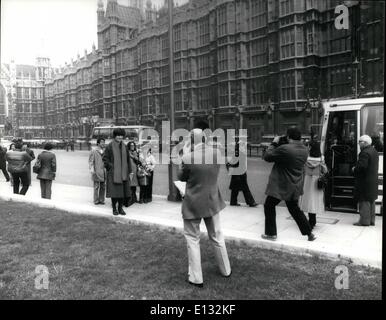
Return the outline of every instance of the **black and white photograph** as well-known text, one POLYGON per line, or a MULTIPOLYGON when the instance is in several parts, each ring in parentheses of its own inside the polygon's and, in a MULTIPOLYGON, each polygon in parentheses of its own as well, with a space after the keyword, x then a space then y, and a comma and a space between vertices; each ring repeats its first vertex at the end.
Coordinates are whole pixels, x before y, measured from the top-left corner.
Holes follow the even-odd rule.
POLYGON ((246 311, 251 300, 382 300, 384 93, 384 57, 385 1, 303 0, 1 0, 0 165, 0 300, 122 300, 134 304, 144 319, 197 319, 201 317, 234 318, 246 311))

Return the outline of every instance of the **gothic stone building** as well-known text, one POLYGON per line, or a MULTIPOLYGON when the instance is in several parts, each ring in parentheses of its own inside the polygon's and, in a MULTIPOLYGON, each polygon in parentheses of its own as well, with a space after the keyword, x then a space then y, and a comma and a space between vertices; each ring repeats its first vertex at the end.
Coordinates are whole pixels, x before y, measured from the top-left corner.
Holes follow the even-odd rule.
MULTIPOLYGON (((305 134, 309 134, 312 125, 319 123, 321 112, 318 101, 322 99, 370 95, 383 95, 384 2, 360 1, 345 1, 349 11, 349 29, 335 28, 335 7, 344 2, 333 0, 191 0, 187 3, 174 9, 173 35, 175 96, 175 120, 177 128, 191 128, 195 119, 208 119, 211 128, 247 128, 250 142, 259 142, 263 135, 284 132, 288 126, 298 125, 305 134)), ((98 22, 98 46, 73 62, 45 84, 45 120, 47 137, 86 137, 95 123, 144 124, 158 127, 170 116, 168 16, 166 6, 156 12, 148 0, 144 8, 141 1, 131 1, 130 6, 119 5, 116 0, 108 0, 106 8, 99 1, 97 10, 98 22)))

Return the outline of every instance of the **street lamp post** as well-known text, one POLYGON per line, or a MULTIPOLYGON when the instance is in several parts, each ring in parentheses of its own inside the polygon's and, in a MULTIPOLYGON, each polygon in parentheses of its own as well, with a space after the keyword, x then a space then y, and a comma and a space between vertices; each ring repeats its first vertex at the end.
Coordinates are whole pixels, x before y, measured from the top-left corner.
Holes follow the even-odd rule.
MULTIPOLYGON (((170 90, 170 114, 169 118, 170 122, 170 144, 169 157, 170 157, 172 149, 175 143, 172 139, 172 134, 175 128, 174 109, 174 53, 173 46, 174 48, 173 37, 173 0, 168 0, 168 6, 169 26, 168 30, 169 34, 169 68, 170 90)), ((177 174, 178 166, 170 161, 168 168, 169 193, 168 198, 169 201, 180 201, 180 196, 178 191, 174 184, 174 181, 177 180, 177 174)))
POLYGON ((355 62, 354 60, 353 64, 355 71, 355 98, 358 98, 358 72, 359 62, 357 58, 355 58, 355 62))

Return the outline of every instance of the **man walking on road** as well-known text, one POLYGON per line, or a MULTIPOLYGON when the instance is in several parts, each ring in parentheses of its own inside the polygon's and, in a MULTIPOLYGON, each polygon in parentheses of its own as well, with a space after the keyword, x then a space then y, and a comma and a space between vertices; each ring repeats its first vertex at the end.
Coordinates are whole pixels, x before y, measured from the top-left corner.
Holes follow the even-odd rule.
POLYGON ((308 151, 301 141, 301 132, 296 128, 289 128, 287 131, 287 143, 283 144, 279 146, 280 137, 276 137, 265 153, 264 160, 268 162, 274 162, 265 194, 267 195, 264 206, 265 220, 265 233, 262 238, 268 240, 276 240, 277 236, 276 219, 276 207, 282 200, 286 202, 287 207, 291 215, 297 224, 302 234, 308 236, 308 240, 311 241, 317 239, 311 231, 311 227, 305 215, 300 209, 298 205, 298 199, 303 193, 304 166, 307 160, 308 155, 308 151))
POLYGON ((358 222, 353 224, 356 226, 375 226, 375 201, 378 196, 378 174, 379 158, 378 153, 372 145, 372 139, 367 135, 362 135, 359 140, 359 145, 361 150, 356 165, 353 169, 355 180, 355 197, 359 204, 359 208, 360 218, 358 222))
POLYGON ((192 130, 192 135, 194 142, 191 153, 189 152, 182 157, 182 164, 178 174, 179 179, 186 182, 186 191, 182 206, 182 212, 184 223, 184 233, 187 243, 189 265, 188 278, 189 283, 199 287, 203 287, 203 278, 201 265, 200 244, 200 225, 201 219, 204 219, 208 233, 209 238, 214 248, 215 257, 217 261, 221 274, 226 277, 230 276, 231 269, 224 239, 221 229, 220 224, 219 212, 225 208, 225 204, 220 193, 217 181, 220 167, 220 165, 216 163, 220 156, 218 151, 205 144, 205 136, 202 129, 197 128, 192 130), (205 163, 206 158, 214 160, 209 164, 205 163))

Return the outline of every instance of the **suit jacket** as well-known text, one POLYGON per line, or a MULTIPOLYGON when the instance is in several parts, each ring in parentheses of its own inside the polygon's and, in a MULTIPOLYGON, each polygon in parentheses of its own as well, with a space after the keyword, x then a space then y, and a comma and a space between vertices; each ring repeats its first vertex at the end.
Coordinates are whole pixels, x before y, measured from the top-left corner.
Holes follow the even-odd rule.
POLYGON ((357 201, 375 201, 378 196, 378 174, 379 158, 378 153, 373 146, 366 146, 360 153, 354 170, 355 182, 355 191, 354 195, 357 201))
POLYGON ((93 168, 94 172, 92 175, 92 180, 95 181, 100 182, 104 182, 106 177, 103 159, 102 158, 103 154, 103 150, 101 150, 98 146, 97 149, 92 149, 89 155, 89 166, 90 172, 93 168))
POLYGON ((55 154, 49 151, 48 151, 43 150, 38 156, 37 161, 40 161, 41 165, 41 167, 37 176, 37 179, 52 180, 56 179, 55 178, 56 168, 56 158, 55 154))
POLYGON ((193 219, 204 218, 213 216, 226 207, 222 197, 217 183, 220 165, 216 163, 220 156, 217 150, 209 147, 204 144, 200 144, 195 146, 192 152, 187 154, 182 157, 182 163, 181 168, 178 173, 178 178, 182 181, 186 181, 186 191, 182 205, 182 214, 184 219, 193 219), (214 164, 205 164, 203 160, 201 164, 197 164, 197 161, 191 161, 191 159, 203 159, 204 155, 214 160, 214 164))
POLYGON ((308 151, 301 141, 293 141, 295 142, 286 144, 276 147, 270 146, 266 152, 264 158, 265 161, 270 162, 275 162, 271 172, 265 194, 285 201, 296 200, 303 194, 304 172, 304 166, 307 160, 308 155, 308 151))

